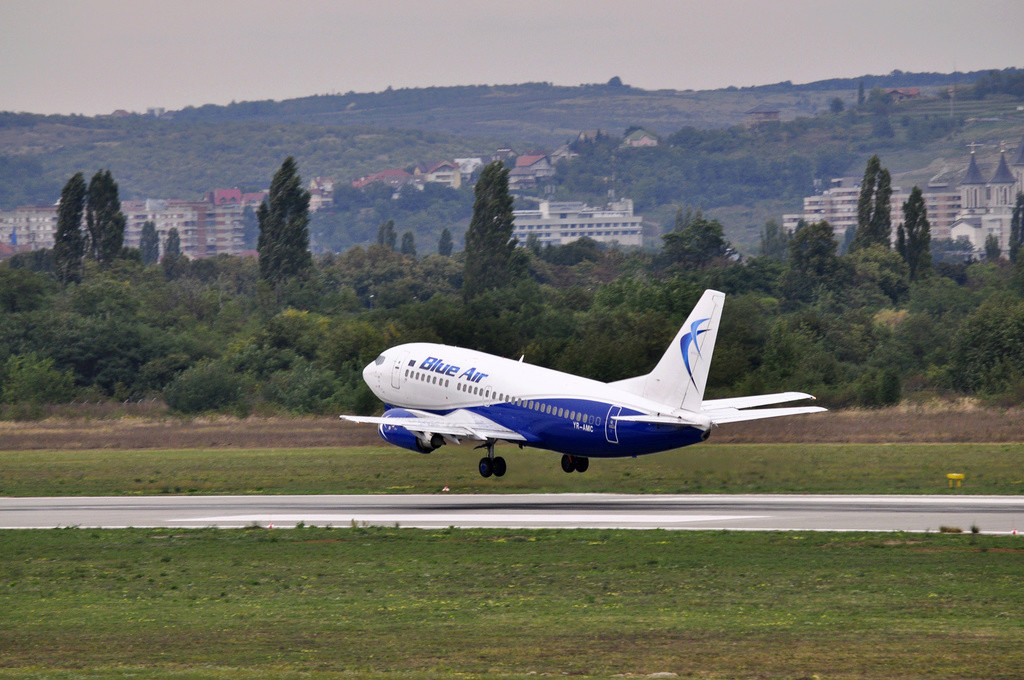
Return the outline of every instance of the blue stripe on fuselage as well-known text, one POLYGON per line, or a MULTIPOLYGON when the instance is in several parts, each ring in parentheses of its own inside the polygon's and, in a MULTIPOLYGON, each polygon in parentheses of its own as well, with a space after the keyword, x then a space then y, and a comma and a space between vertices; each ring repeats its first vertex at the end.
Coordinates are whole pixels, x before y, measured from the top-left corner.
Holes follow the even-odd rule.
MULTIPOLYGON (((626 457, 649 454, 702 442, 702 431, 696 428, 627 421, 616 421, 614 436, 609 436, 607 419, 612 404, 590 400, 567 398, 546 399, 524 400, 538 402, 555 409, 582 414, 583 418, 572 419, 508 403, 500 403, 462 408, 485 417, 526 437, 526 445, 578 456, 601 458, 626 457)), ((622 407, 620 415, 634 415, 641 412, 622 407)), ((451 413, 447 410, 439 413, 451 413)))

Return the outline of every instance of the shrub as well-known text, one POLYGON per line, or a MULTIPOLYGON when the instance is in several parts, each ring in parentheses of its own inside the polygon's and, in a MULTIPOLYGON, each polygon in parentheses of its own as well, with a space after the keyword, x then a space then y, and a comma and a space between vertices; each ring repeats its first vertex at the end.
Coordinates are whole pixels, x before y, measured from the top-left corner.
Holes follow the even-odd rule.
POLYGON ((334 371, 306 363, 301 363, 290 370, 278 371, 272 375, 264 390, 264 397, 268 400, 282 405, 291 411, 299 413, 323 413, 340 409, 342 403, 341 394, 343 386, 334 371))
POLYGON ((163 391, 163 397, 170 408, 181 413, 190 414, 214 410, 245 408, 246 404, 245 381, 243 377, 230 371, 221 363, 206 360, 186 370, 177 376, 163 391))
POLYGON ((0 372, 0 401, 13 404, 20 403, 37 404, 66 402, 74 397, 75 390, 73 377, 70 371, 61 372, 56 369, 53 358, 40 357, 33 353, 22 355, 13 355, 8 358, 0 372))

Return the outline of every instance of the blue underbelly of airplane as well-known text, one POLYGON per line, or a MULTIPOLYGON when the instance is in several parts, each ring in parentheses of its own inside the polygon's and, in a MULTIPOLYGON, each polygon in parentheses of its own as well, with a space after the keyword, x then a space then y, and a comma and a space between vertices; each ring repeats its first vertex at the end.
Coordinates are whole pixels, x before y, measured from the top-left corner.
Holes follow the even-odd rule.
MULTIPOLYGON (((498 424, 523 434, 526 438, 524 445, 576 456, 592 458, 630 457, 660 452, 701 442, 707 437, 699 428, 617 420, 617 416, 635 415, 638 411, 598 402, 574 399, 553 399, 543 401, 545 407, 550 406, 553 414, 506 403, 466 408, 498 424)), ((439 415, 446 415, 452 411, 435 411, 439 415)))

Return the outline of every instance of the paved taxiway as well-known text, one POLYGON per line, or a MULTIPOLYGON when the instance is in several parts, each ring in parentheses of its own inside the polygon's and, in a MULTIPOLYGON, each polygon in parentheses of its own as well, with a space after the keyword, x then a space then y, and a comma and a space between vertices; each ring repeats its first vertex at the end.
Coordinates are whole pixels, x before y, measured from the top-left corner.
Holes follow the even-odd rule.
POLYGON ((243 527, 255 524, 287 528, 300 522, 320 526, 383 525, 407 527, 585 528, 870 531, 937 531, 942 527, 956 527, 969 532, 973 526, 986 533, 1024 532, 1024 497, 997 496, 673 495, 553 494, 430 495, 294 496, 220 496, 0 498, 0 528, 116 527, 243 527))

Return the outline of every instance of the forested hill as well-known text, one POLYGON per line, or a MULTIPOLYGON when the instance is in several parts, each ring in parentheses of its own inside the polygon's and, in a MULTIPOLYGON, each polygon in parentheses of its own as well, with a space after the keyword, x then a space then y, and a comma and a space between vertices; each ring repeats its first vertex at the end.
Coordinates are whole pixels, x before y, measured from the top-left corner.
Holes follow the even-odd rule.
POLYGON ((354 93, 323 95, 280 101, 264 100, 187 108, 174 114, 178 119, 194 121, 293 120, 332 125, 367 125, 435 130, 462 136, 501 138, 509 142, 562 143, 582 129, 622 130, 635 125, 666 135, 688 124, 701 129, 726 127, 746 122, 746 111, 762 103, 779 108, 783 120, 827 110, 829 100, 837 96, 853 104, 859 88, 947 88, 953 84, 970 85, 988 71, 959 74, 893 72, 887 75, 830 79, 801 85, 787 81, 770 85, 705 91, 647 90, 632 87, 613 78, 606 84, 563 86, 541 83, 390 89, 377 93, 354 93))
MULTIPOLYGON (((414 164, 489 153, 506 144, 522 152, 552 150, 585 130, 604 130, 607 139, 564 168, 545 189, 561 200, 603 201, 610 190, 633 201, 651 225, 668 225, 679 206, 700 206, 722 220, 733 242, 745 253, 752 252, 764 221, 799 209, 801 197, 814 191, 814 182, 861 172, 868 156, 880 154, 897 182, 910 186, 964 165, 967 143, 981 142, 981 155, 998 153, 1000 141, 1016 142, 1024 133, 1024 117, 1016 110, 1024 99, 1024 69, 1006 69, 982 74, 890 74, 795 85, 791 83, 710 91, 641 90, 618 82, 570 87, 539 83, 503 86, 438 87, 189 108, 163 116, 93 117, 0 113, 0 209, 55 202, 65 181, 75 173, 109 169, 119 184, 122 199, 167 198, 194 199, 216 188, 262 189, 284 157, 295 156, 303 179, 328 175, 342 188, 357 177, 389 168, 412 168, 414 164), (661 137, 659 148, 619 152, 618 142, 628 129, 643 127, 661 137), (748 130, 749 110, 762 103, 778 110, 782 122, 748 130), (924 96, 903 103, 873 95, 885 87, 919 88, 924 96), (955 108, 950 106, 946 86, 958 85, 955 108), (862 84, 866 101, 857 104, 862 84)), ((338 212, 314 227, 318 247, 341 250, 366 240, 383 220, 395 219, 399 230, 413 230, 422 243, 434 243, 442 227, 461 234, 471 197, 461 194, 405 206, 364 196, 340 196, 338 212)))

